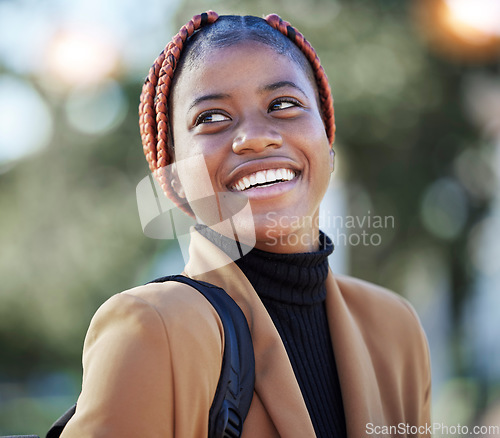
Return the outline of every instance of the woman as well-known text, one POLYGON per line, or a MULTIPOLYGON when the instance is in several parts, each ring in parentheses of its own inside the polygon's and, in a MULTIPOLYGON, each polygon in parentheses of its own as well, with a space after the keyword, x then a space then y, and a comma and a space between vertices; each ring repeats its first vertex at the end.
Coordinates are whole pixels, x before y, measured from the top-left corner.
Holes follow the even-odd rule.
MULTIPOLYGON (((196 16, 184 26, 155 62, 142 91, 140 111, 141 133, 146 157, 166 193, 183 209, 203 222, 193 234, 184 275, 220 286, 237 302, 248 320, 255 352, 255 390, 242 437, 311 437, 383 435, 427 435, 425 427, 430 421, 430 375, 427 343, 415 312, 406 301, 385 289, 348 277, 333 276, 326 261, 334 246, 318 227, 319 206, 327 188, 335 157, 331 148, 334 138, 333 106, 328 81, 313 49, 298 31, 275 15, 264 18, 223 16, 210 12, 196 16), (255 242, 255 248, 234 262, 228 250, 235 242, 233 230, 237 229, 238 243, 255 242), (252 215, 234 215, 230 207, 242 199, 249 201, 252 215), (215 192, 217 201, 214 211, 203 200, 215 192)), ((92 321, 85 343, 83 385, 76 412, 61 436, 65 437, 130 436, 207 437, 209 411, 220 373, 224 341, 220 319, 209 303, 189 285, 168 282, 145 285, 114 296, 99 309, 92 321)))

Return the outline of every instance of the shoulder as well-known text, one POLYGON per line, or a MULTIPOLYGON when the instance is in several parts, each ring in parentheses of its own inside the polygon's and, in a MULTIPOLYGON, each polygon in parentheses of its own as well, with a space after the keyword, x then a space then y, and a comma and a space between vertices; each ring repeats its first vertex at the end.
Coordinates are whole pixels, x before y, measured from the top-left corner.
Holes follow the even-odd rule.
POLYGON ((162 283, 153 283, 126 290, 111 297, 100 307, 92 319, 89 334, 100 331, 102 327, 116 325, 127 326, 127 331, 134 330, 161 333, 169 338, 180 335, 185 339, 191 335, 198 338, 201 332, 206 336, 212 335, 220 340, 223 332, 222 324, 217 313, 211 304, 196 290, 189 285, 173 281, 162 283))
POLYGON ((83 354, 83 378, 82 391, 78 401, 76 414, 70 422, 64 436, 102 436, 102 430, 107 430, 107 436, 174 436, 174 425, 180 436, 207 436, 208 420, 206 416, 215 392, 221 369, 223 348, 223 334, 218 316, 210 304, 199 292, 184 284, 169 282, 141 286, 112 296, 95 313, 86 336, 83 354))
POLYGON ((420 322, 416 312, 410 302, 400 295, 384 287, 353 277, 342 275, 335 275, 335 279, 345 302, 349 307, 352 312, 363 314, 364 317, 379 318, 390 316, 396 320, 400 319, 420 326, 420 322))
POLYGON ((372 283, 348 276, 335 275, 335 280, 350 314, 363 336, 374 349, 380 348, 394 358, 401 355, 407 357, 417 354, 428 367, 429 360, 427 339, 419 318, 411 303, 403 297, 390 290, 372 283))

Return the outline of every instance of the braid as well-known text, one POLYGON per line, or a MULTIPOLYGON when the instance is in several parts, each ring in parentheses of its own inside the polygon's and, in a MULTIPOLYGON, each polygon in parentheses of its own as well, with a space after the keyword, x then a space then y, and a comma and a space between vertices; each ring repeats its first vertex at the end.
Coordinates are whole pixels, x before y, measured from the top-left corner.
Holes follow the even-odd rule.
POLYGON ((167 111, 167 99, 176 66, 187 38, 200 28, 217 20, 218 16, 215 12, 210 11, 194 16, 172 39, 154 62, 150 70, 142 89, 139 108, 139 121, 141 137, 145 154, 152 172, 160 167, 170 164, 167 149, 168 130, 167 111))
POLYGON ((333 100, 328 79, 315 50, 302 34, 287 22, 283 20, 276 14, 270 14, 264 18, 268 24, 279 31, 293 42, 303 53, 310 63, 314 73, 320 97, 321 107, 324 123, 328 138, 331 146, 333 144, 335 136, 335 125, 333 104, 333 100))
MULTIPOLYGON (((168 183, 165 168, 170 164, 171 158, 168 152, 168 120, 167 101, 174 73, 186 41, 194 32, 207 24, 211 24, 217 20, 218 14, 212 11, 208 11, 199 15, 195 15, 172 39, 154 62, 144 83, 140 97, 139 114, 139 124, 144 153, 148 162, 150 170, 154 173, 164 191, 170 198, 177 199, 177 197, 168 183)), ((193 214, 186 204, 179 207, 191 215, 193 214)))
MULTIPOLYGON (((151 171, 160 184, 166 195, 171 199, 184 211, 190 215, 195 216, 186 201, 179 198, 169 183, 167 168, 173 159, 169 151, 169 138, 171 139, 168 120, 168 99, 176 69, 188 39, 197 31, 206 26, 213 24, 219 18, 218 14, 211 10, 194 17, 180 29, 153 63, 142 88, 139 107, 139 125, 143 149, 151 171)), ((326 74, 314 49, 299 31, 275 14, 265 16, 265 22, 290 40, 299 48, 311 65, 319 92, 321 111, 328 139, 332 146, 335 136, 335 125, 332 94, 326 74)))

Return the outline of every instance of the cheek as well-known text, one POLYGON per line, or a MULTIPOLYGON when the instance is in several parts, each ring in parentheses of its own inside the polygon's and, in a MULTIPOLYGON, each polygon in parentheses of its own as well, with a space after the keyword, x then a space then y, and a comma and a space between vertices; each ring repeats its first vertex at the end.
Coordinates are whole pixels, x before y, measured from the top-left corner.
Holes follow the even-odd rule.
POLYGON ((209 154, 200 144, 195 144, 191 142, 186 149, 187 143, 182 144, 182 149, 176 156, 176 163, 178 171, 178 177, 184 191, 187 201, 197 216, 203 220, 207 225, 220 222, 220 214, 218 206, 218 202, 215 194, 224 190, 220 186, 217 177, 220 173, 220 157, 214 153, 214 147, 209 154))
POLYGON ((318 123, 317 121, 309 130, 303 132, 303 140, 308 146, 308 152, 309 158, 313 161, 314 167, 318 172, 325 173, 325 172, 329 174, 331 169, 330 162, 330 153, 331 149, 323 122, 318 123))
POLYGON ((215 194, 209 172, 206 166, 203 156, 199 155, 175 161, 179 170, 178 175, 179 180, 185 195, 185 199, 196 216, 208 225, 219 222, 219 216, 215 194))
POLYGON ((316 196, 321 200, 326 192, 329 184, 332 171, 331 160, 331 148, 326 133, 324 129, 316 131, 317 133, 316 138, 310 143, 312 147, 310 152, 310 156, 313 161, 311 164, 311 175, 309 175, 316 189, 316 196))
POLYGON ((198 179, 198 173, 194 174, 193 173, 185 175, 186 183, 206 183, 210 180, 214 189, 221 189, 220 184, 220 178, 228 158, 231 148, 227 139, 223 136, 219 135, 213 136, 186 136, 183 140, 180 151, 176 156, 178 160, 188 161, 193 163, 193 168, 196 167, 198 172, 203 169, 203 175, 210 175, 209 179, 204 178, 201 182, 198 179), (195 181, 191 181, 194 177, 195 181))
POLYGON ((182 156, 176 160, 179 179, 185 192, 188 202, 202 198, 212 196, 214 192, 210 175, 211 170, 208 168, 204 155, 198 154, 200 155, 182 156))

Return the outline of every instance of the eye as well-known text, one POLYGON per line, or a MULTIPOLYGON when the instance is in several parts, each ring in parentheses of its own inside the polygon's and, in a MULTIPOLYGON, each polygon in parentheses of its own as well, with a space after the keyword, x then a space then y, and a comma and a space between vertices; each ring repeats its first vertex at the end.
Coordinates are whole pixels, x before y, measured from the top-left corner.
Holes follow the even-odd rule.
POLYGON ((298 107, 302 107, 302 106, 299 101, 295 99, 290 97, 285 97, 287 98, 280 98, 275 100, 269 105, 268 112, 284 110, 290 108, 300 106, 298 107))
POLYGON ((201 124, 207 124, 228 121, 232 119, 228 116, 222 113, 215 110, 210 110, 212 111, 206 111, 202 113, 197 117, 195 122, 195 126, 197 126, 201 124))

